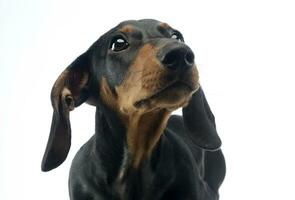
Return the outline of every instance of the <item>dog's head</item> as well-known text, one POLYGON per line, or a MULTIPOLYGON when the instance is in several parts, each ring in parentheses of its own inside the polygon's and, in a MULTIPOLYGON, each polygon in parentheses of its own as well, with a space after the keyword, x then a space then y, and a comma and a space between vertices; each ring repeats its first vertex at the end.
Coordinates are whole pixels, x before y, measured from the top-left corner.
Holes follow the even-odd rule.
POLYGON ((194 61, 194 55, 192 51, 185 43, 181 33, 167 24, 154 20, 147 19, 136 21, 126 21, 121 23, 98 39, 87 51, 76 59, 58 78, 53 87, 51 94, 51 98, 54 111, 50 135, 42 164, 42 170, 47 171, 56 167, 64 161, 69 151, 71 139, 71 134, 69 116, 69 112, 84 102, 95 105, 102 103, 118 113, 120 115, 129 115, 138 112, 144 113, 159 109, 166 109, 171 111, 184 106, 189 102, 191 95, 199 88, 198 77, 198 73, 194 61))
POLYGON ((165 108, 173 110, 187 103, 192 92, 198 88, 198 75, 197 70, 194 64, 194 55, 191 49, 186 45, 180 32, 172 28, 168 25, 154 20, 142 20, 138 21, 127 21, 120 24, 102 37, 97 43, 97 47, 94 51, 94 55, 101 55, 99 56, 94 56, 93 74, 98 82, 94 87, 99 86, 99 92, 103 102, 120 112, 128 114, 139 111, 148 112, 154 109, 158 109, 165 108))

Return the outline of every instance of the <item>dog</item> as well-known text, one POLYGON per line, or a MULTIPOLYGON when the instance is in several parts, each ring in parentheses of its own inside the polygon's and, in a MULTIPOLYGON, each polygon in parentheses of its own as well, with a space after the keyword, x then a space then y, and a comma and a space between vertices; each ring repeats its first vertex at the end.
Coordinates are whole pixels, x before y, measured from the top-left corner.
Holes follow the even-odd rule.
POLYGON ((42 162, 42 171, 49 171, 59 166, 66 159, 71 143, 71 130, 69 116, 70 111, 85 102, 96 107, 96 120, 95 133, 88 142, 81 147, 72 162, 69 180, 69 192, 71 200, 212 200, 220 199, 218 191, 225 177, 225 162, 224 157, 220 149, 221 141, 216 131, 215 120, 199 82, 199 76, 194 60, 194 53, 185 43, 181 33, 166 23, 150 19, 124 21, 103 35, 84 53, 75 60, 63 71, 54 84, 51 93, 51 100, 53 108, 53 116, 49 138, 42 162), (178 108, 182 108, 182 116, 170 114, 178 108))

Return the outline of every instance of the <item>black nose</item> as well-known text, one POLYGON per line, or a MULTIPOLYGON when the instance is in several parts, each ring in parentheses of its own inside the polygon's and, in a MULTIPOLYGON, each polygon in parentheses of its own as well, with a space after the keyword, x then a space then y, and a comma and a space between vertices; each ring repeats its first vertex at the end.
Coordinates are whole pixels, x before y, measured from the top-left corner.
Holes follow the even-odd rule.
POLYGON ((163 65, 169 69, 174 70, 184 70, 189 68, 193 66, 194 62, 194 55, 192 51, 189 47, 185 46, 179 46, 181 47, 168 48, 163 50, 161 58, 160 58, 163 65))

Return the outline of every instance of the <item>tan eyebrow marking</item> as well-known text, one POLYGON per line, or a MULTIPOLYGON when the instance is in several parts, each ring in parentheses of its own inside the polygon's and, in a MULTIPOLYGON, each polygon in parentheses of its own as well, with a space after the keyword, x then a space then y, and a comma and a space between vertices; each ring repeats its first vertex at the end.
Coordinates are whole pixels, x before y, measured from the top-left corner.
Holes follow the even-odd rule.
POLYGON ((119 30, 124 33, 130 33, 134 31, 134 28, 130 25, 126 25, 124 26, 120 29, 119 30))
POLYGON ((161 23, 158 25, 162 28, 166 29, 171 28, 169 24, 165 23, 161 23))

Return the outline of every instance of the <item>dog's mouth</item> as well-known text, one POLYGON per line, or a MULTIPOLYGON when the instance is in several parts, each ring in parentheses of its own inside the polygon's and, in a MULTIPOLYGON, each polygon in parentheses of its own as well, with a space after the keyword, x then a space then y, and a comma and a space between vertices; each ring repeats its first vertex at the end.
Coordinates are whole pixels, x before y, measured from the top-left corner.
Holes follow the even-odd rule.
POLYGON ((172 82, 161 88, 157 90, 153 94, 149 96, 139 100, 134 103, 134 106, 137 108, 141 108, 148 104, 153 100, 167 98, 167 101, 170 97, 170 101, 174 101, 172 100, 175 99, 180 98, 180 96, 187 96, 192 93, 198 89, 198 86, 195 86, 184 81, 177 80, 177 81, 172 82))

